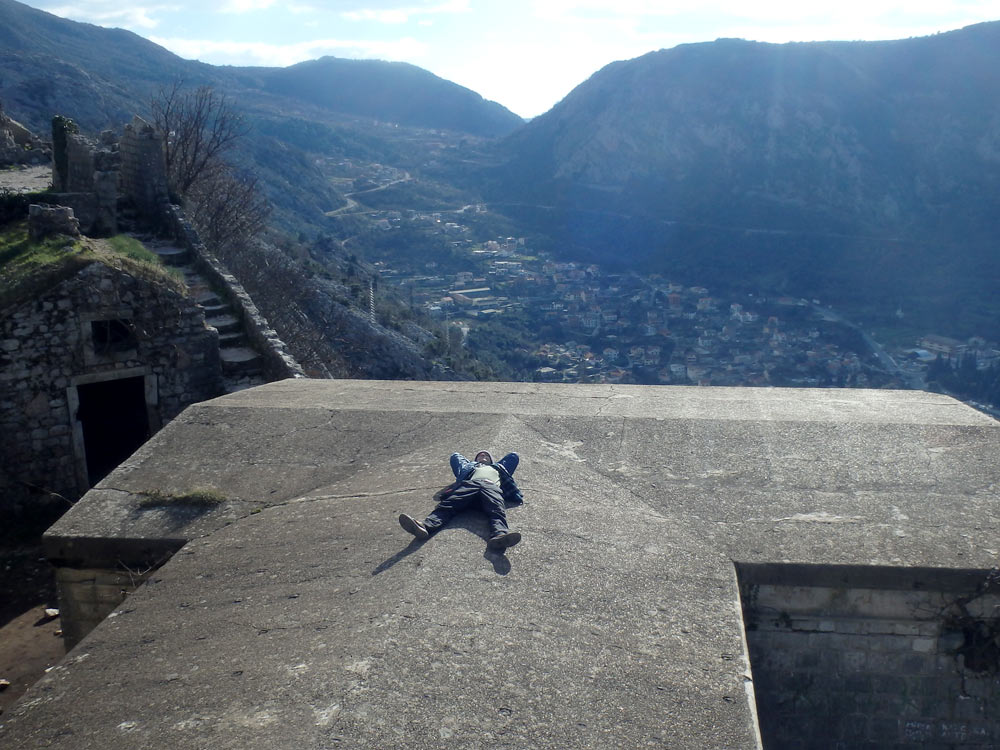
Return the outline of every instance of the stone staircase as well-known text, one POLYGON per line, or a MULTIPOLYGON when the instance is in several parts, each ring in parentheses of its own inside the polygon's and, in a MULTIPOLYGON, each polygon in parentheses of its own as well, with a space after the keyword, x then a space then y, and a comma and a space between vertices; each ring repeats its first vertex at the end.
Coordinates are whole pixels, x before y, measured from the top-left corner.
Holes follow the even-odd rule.
POLYGON ((206 323, 217 330, 219 334, 220 354, 225 390, 230 393, 268 382, 263 372, 263 356, 248 343, 240 320, 230 305, 221 298, 210 286, 207 280, 194 268, 190 252, 186 249, 174 246, 163 240, 139 236, 144 245, 161 258, 165 265, 177 268, 182 272, 191 296, 204 311, 206 323))

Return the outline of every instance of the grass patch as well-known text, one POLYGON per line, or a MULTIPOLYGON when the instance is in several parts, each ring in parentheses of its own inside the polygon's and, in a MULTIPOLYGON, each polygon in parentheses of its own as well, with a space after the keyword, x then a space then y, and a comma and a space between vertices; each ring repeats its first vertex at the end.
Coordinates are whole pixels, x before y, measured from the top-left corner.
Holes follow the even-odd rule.
POLYGON ((160 259, 156 254, 149 250, 138 240, 128 235, 120 234, 109 238, 107 241, 112 250, 121 255, 142 262, 147 262, 156 264, 160 264, 160 259))
POLYGON ((21 299, 33 296, 40 290, 70 277, 92 259, 88 259, 84 242, 65 236, 53 236, 36 243, 29 240, 27 219, 7 225, 0 230, 0 309, 21 299))
POLYGON ((117 235, 107 239, 106 242, 113 252, 123 257, 144 265, 158 274, 164 273, 179 282, 184 283, 184 273, 178 268, 166 266, 158 255, 145 247, 140 241, 128 235, 117 235))
POLYGON ((167 269, 157 256, 133 238, 120 235, 107 240, 99 240, 55 235, 38 242, 30 241, 27 219, 0 226, 0 310, 26 299, 30 299, 76 274, 81 269, 92 262, 101 262, 151 282, 161 283, 182 294, 186 293, 183 275, 176 269, 167 269))
POLYGON ((138 504, 140 508, 167 506, 208 507, 216 506, 227 501, 227 497, 217 490, 206 488, 201 488, 179 494, 169 493, 158 490, 149 490, 138 493, 142 498, 138 504))

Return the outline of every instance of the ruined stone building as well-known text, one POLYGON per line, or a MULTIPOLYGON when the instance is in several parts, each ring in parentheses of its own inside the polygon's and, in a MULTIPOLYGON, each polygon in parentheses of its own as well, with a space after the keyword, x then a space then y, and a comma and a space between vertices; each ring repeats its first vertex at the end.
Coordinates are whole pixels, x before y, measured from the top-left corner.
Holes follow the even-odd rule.
POLYGON ((119 174, 121 167, 118 139, 113 131, 104 131, 97 141, 77 132, 72 121, 56 117, 53 126, 54 143, 52 193, 48 200, 59 205, 72 208, 83 233, 94 236, 108 236, 118 233, 119 174))
POLYGON ((0 294, 0 457, 0 512, 62 511, 185 407, 245 384, 251 371, 250 383, 303 375, 237 280, 217 264, 178 207, 169 204, 161 134, 139 118, 126 126, 120 140, 109 130, 96 141, 78 133, 71 120, 54 119, 53 187, 45 199, 55 205, 30 205, 30 237, 35 241, 47 234, 102 236, 119 231, 118 204, 130 206, 148 224, 181 245, 162 257, 193 258, 192 268, 177 271, 185 283, 108 251, 101 241, 85 240, 91 252, 68 251, 62 261, 0 294), (190 292, 193 278, 213 291, 190 292))
POLYGON ((0 435, 0 485, 4 485, 0 511, 26 511, 31 503, 66 505, 53 494, 72 501, 81 495, 187 405, 222 393, 217 331, 206 326, 203 311, 167 279, 109 253, 96 255, 92 260, 68 259, 60 278, 41 288, 34 287, 0 311, 0 435))

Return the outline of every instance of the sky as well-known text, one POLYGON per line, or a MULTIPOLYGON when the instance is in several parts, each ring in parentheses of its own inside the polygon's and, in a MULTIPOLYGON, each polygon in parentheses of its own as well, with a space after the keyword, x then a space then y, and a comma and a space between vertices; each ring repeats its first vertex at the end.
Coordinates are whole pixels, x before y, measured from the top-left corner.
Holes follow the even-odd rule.
POLYGON ((1000 0, 688 0, 360 0, 126 0, 28 0, 28 5, 72 20, 128 29, 184 57, 218 65, 285 66, 326 55, 408 62, 473 90, 526 118, 543 114, 579 84, 610 62, 634 58, 651 51, 726 37, 778 43, 792 41, 897 39, 951 30, 983 21, 1000 20, 1000 0))

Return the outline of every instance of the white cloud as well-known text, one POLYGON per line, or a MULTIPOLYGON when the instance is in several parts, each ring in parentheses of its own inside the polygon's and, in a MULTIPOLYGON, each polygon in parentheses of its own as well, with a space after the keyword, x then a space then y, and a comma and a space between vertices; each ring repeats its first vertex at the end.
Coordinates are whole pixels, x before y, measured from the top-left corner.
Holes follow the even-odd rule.
POLYGON ((157 27, 161 21, 153 16, 158 14, 178 10, 177 6, 152 4, 146 6, 130 5, 125 7, 119 2, 108 2, 104 0, 90 0, 87 2, 43 8, 48 12, 63 18, 109 27, 114 26, 130 29, 149 30, 157 27))
POLYGON ((440 4, 397 7, 374 8, 370 7, 341 12, 341 16, 347 20, 354 21, 372 21, 385 24, 400 24, 407 23, 413 17, 443 14, 466 13, 471 11, 469 0, 450 0, 440 4))
POLYGON ((268 9, 275 3, 275 0, 227 0, 219 11, 223 13, 232 13, 239 14, 268 9))
POLYGON ((220 65, 255 65, 269 67, 282 67, 328 55, 351 58, 396 60, 417 59, 426 54, 427 45, 411 38, 390 41, 368 40, 319 39, 287 44, 272 44, 260 42, 242 42, 151 37, 151 40, 182 57, 220 65))
POLYGON ((978 20, 1000 18, 1000 0, 841 0, 837 2, 803 3, 799 0, 759 0, 751 4, 743 0, 599 0, 533 0, 535 16, 555 24, 593 25, 614 22, 637 29, 671 19, 683 19, 685 25, 710 30, 705 38, 713 38, 711 29, 743 23, 777 29, 799 30, 811 39, 843 38, 841 34, 823 30, 863 26, 866 33, 851 38, 902 38, 911 29, 945 30, 978 20))

